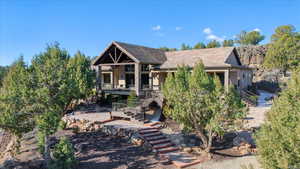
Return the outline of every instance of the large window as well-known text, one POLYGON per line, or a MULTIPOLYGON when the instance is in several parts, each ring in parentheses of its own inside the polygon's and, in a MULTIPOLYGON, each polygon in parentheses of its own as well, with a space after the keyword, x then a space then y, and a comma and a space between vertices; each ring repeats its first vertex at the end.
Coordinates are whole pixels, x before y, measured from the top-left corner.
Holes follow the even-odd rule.
POLYGON ((125 65, 125 72, 134 72, 134 65, 125 65))
POLYGON ((135 78, 134 74, 126 74, 125 77, 126 88, 130 88, 134 87, 135 82, 135 78))
POLYGON ((142 71, 149 71, 149 65, 147 64, 142 64, 142 68, 141 66, 142 71))
POLYGON ((150 88, 149 83, 149 73, 145 73, 141 74, 141 79, 142 89, 146 89, 150 88))
POLYGON ((106 84, 110 84, 111 82, 111 74, 109 73, 103 73, 103 83, 106 84))

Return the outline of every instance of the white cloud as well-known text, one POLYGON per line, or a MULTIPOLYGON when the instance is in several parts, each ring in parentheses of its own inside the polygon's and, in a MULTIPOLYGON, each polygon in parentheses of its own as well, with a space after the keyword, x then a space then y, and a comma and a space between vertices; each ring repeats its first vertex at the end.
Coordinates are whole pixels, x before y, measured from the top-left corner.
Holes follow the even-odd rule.
POLYGON ((207 36, 206 39, 211 40, 215 40, 220 42, 224 41, 224 38, 217 36, 213 34, 211 34, 207 36))
POLYGON ((157 25, 153 27, 152 28, 153 31, 157 31, 161 30, 161 26, 159 25, 157 25))
POLYGON ((225 41, 223 40, 227 37, 226 36, 220 37, 214 34, 213 33, 212 29, 208 27, 204 29, 203 32, 203 33, 207 34, 206 39, 209 40, 215 40, 220 42, 225 41))
POLYGON ((253 31, 261 32, 262 31, 258 28, 255 28, 253 31))
POLYGON ((178 27, 180 26, 174 28, 176 29, 174 30, 178 31, 182 30, 182 27, 178 27))
POLYGON ((212 32, 211 28, 207 27, 209 28, 205 28, 203 31, 203 33, 208 34, 212 34, 212 32))

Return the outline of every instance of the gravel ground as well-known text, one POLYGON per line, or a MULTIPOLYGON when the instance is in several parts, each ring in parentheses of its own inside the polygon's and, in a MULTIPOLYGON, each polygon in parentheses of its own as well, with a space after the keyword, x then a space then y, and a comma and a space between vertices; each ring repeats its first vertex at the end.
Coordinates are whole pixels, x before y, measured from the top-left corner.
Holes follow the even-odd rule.
POLYGON ((189 168, 190 169, 241 169, 241 165, 245 165, 249 167, 249 165, 253 165, 254 169, 260 169, 260 166, 258 162, 257 161, 255 156, 246 156, 244 157, 235 158, 231 159, 228 159, 220 161, 214 161, 214 160, 203 163, 189 168))
POLYGON ((127 142, 128 141, 119 137, 114 137, 108 136, 103 133, 99 132, 93 133, 82 133, 72 136, 71 141, 75 146, 76 150, 76 157, 79 163, 76 169, 142 169, 146 168, 157 169, 171 169, 175 167, 172 165, 163 165, 157 160, 152 152, 146 152, 143 148, 139 146, 135 146, 127 142))

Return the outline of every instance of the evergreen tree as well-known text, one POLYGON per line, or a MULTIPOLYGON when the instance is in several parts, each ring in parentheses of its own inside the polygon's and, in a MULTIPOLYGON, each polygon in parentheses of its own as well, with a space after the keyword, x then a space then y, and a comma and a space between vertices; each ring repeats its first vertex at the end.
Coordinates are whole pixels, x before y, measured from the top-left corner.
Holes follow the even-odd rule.
POLYGON ((67 68, 68 61, 69 59, 69 55, 67 51, 60 48, 58 43, 53 44, 55 45, 51 45, 46 48, 46 51, 38 55, 33 59, 32 63, 32 67, 34 74, 34 78, 36 86, 35 95, 36 102, 35 103, 35 111, 39 114, 36 119, 38 129, 39 143, 41 149, 44 153, 44 157, 47 162, 50 162, 50 156, 48 144, 48 139, 49 135, 55 133, 58 127, 61 117, 72 100, 73 98, 73 91, 74 83, 67 68))
POLYGON ((174 48, 170 48, 163 46, 164 47, 160 47, 159 49, 165 51, 176 51, 178 49, 174 48))
POLYGON ((184 42, 181 46, 181 50, 188 50, 192 49, 192 47, 188 45, 187 46, 184 42))
POLYGON ((222 44, 223 47, 230 47, 234 46, 234 41, 230 39, 228 40, 224 40, 222 44))
POLYGON ((300 34, 296 32, 294 27, 290 25, 284 25, 277 28, 276 27, 275 33, 272 35, 271 42, 269 45, 264 63, 264 66, 268 68, 278 68, 282 70, 285 76, 288 70, 296 67, 299 66, 300 62, 300 34))
POLYGON ((241 45, 257 45, 263 40, 264 40, 265 37, 264 36, 260 34, 261 33, 257 31, 245 32, 247 31, 242 31, 241 33, 237 35, 236 43, 240 44, 241 45))
POLYGON ((214 40, 210 41, 206 46, 206 48, 217 48, 221 46, 221 45, 218 41, 214 40))
POLYGON ((0 128, 12 134, 16 137, 15 147, 17 152, 19 151, 20 139, 24 133, 28 132, 28 131, 32 130, 34 123, 33 119, 33 115, 30 111, 33 103, 31 97, 33 92, 32 88, 30 73, 22 58, 21 58, 13 64, 10 68, 6 76, 3 81, 3 86, 0 90, 0 128))
POLYGON ((184 126, 184 129, 188 131, 195 131, 203 143, 206 152, 209 152, 212 144, 213 136, 220 135, 236 126, 234 122, 243 117, 245 112, 244 106, 237 94, 232 91, 235 89, 231 89, 230 93, 225 91, 218 77, 211 78, 205 71, 203 63, 199 63, 194 68, 192 74, 187 66, 179 67, 174 75, 170 74, 169 73, 163 87, 163 93, 166 100, 166 105, 164 109, 164 112, 173 119, 184 126), (232 107, 231 105, 236 105, 232 107))
POLYGON ((8 66, 2 67, 4 66, 0 66, 0 88, 2 86, 2 82, 4 78, 8 71, 9 67, 8 66))
POLYGON ((75 156, 75 151, 72 145, 69 140, 65 137, 62 137, 59 142, 59 143, 55 145, 53 153, 54 160, 51 162, 50 169, 70 169, 74 168, 77 163, 75 156))
POLYGON ((92 89, 94 86, 95 79, 93 78, 95 77, 94 73, 91 69, 91 61, 83 54, 79 51, 75 54, 75 56, 69 59, 67 67, 69 75, 69 77, 72 82, 69 87, 72 91, 71 93, 73 94, 72 98, 75 99, 85 99, 92 94, 92 89))
POLYGON ((266 121, 261 128, 257 134, 256 139, 257 144, 258 148, 259 159, 261 163, 263 168, 268 169, 283 169, 300 168, 300 140, 299 142, 300 134, 300 78, 300 69, 299 69, 293 73, 292 77, 288 83, 287 89, 283 91, 280 95, 274 102, 270 110, 267 114, 266 121))
POLYGON ((199 43, 195 44, 194 49, 201 49, 206 48, 206 45, 202 42, 197 42, 199 43))

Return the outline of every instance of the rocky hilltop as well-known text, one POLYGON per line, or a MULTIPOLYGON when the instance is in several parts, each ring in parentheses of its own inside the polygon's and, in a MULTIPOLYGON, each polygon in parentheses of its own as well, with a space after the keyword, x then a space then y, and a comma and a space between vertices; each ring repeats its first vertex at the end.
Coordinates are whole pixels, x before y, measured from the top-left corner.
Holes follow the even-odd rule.
POLYGON ((268 45, 260 45, 256 46, 254 45, 251 45, 247 46, 241 46, 236 48, 239 55, 241 59, 242 64, 249 66, 253 68, 254 68, 254 74, 253 81, 256 86, 260 89, 266 90, 270 92, 276 92, 280 91, 280 88, 284 85, 287 80, 287 78, 283 78, 282 74, 281 73, 278 69, 269 70, 265 69, 262 65, 264 61, 268 49, 268 45))
POLYGON ((236 47, 237 51, 241 58, 241 62, 245 65, 251 66, 254 67, 260 67, 263 63, 264 59, 266 55, 267 49, 267 45, 261 45, 257 46, 253 45, 248 45, 250 46, 246 46, 236 47))

